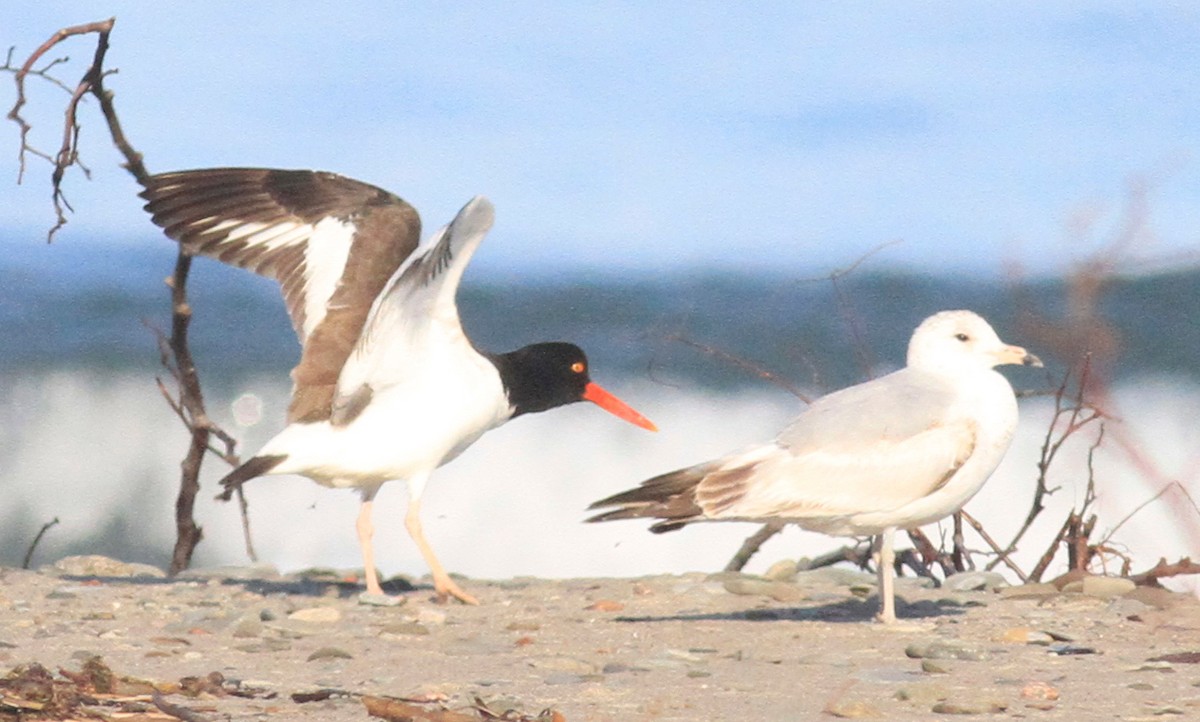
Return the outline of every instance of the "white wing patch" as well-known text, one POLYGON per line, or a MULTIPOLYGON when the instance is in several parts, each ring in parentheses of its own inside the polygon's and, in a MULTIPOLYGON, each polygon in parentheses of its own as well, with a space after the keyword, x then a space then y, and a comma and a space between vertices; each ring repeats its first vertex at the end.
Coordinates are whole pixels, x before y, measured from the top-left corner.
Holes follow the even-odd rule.
POLYGON ((327 304, 335 291, 344 271, 355 229, 354 225, 332 218, 324 218, 314 226, 303 226, 311 231, 306 249, 304 305, 304 337, 309 336, 325 317, 327 304))

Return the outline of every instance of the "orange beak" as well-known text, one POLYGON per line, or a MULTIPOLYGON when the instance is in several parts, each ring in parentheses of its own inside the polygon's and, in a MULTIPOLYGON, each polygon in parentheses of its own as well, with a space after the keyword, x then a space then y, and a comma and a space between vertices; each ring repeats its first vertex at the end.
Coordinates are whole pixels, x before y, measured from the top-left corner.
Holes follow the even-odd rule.
POLYGON ((585 387, 582 398, 599 406, 603 409, 628 422, 651 431, 658 431, 657 427, 650 421, 612 394, 594 382, 589 382, 585 387))

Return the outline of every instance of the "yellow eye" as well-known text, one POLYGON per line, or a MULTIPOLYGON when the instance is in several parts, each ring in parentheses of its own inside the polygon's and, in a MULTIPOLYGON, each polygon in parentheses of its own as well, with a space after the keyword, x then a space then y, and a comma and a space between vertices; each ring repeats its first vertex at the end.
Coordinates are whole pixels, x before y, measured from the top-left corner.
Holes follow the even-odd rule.
POLYGON ((585 369, 585 365, 582 361, 577 361, 572 364, 570 368, 573 372, 578 373, 583 373, 585 369))

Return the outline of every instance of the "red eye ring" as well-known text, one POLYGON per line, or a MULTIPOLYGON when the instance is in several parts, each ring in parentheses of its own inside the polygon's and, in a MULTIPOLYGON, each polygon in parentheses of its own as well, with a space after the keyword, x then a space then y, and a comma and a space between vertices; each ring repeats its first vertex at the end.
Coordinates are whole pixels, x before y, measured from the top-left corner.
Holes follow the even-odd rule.
POLYGON ((584 363, 580 361, 575 361, 570 367, 571 371, 575 373, 583 373, 586 367, 584 363))

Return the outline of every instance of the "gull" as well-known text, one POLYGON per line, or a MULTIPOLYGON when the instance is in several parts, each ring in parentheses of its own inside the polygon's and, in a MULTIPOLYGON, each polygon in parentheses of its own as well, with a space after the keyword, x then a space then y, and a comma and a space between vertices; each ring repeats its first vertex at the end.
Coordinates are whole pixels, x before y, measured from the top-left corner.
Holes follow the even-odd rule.
POLYGON ((363 560, 367 595, 382 597, 372 549, 372 501, 385 481, 403 479, 410 495, 404 524, 430 569, 438 598, 479 603, 450 578, 426 539, 419 516, 421 494, 434 470, 463 452, 485 432, 517 416, 587 400, 640 427, 656 430, 652 423, 590 379, 587 357, 576 345, 562 342, 538 343, 498 355, 477 350, 462 330, 455 293, 467 264, 494 221, 493 205, 483 196, 470 200, 450 223, 419 249, 420 219, 413 206, 385 190, 332 173, 298 170, 215 168, 152 175, 141 194, 154 222, 189 253, 208 256, 277 280, 301 346, 285 428, 252 457, 221 480, 224 500, 249 479, 270 474, 301 474, 324 486, 357 489, 363 497, 356 525, 363 560))
POLYGON ((888 375, 823 396, 806 409, 770 443, 752 446, 714 460, 651 478, 636 487, 593 503, 591 509, 613 508, 587 520, 592 522, 645 517, 662 519, 649 528, 656 533, 678 529, 693 522, 722 520, 795 523, 803 528, 838 536, 880 535, 877 564, 882 623, 895 622, 893 537, 896 529, 913 529, 957 512, 982 486, 1006 454, 1018 422, 1017 403, 1010 383, 993 368, 1007 363, 1041 367, 1041 361, 1021 347, 1004 344, 983 317, 966 310, 942 311, 922 321, 909 340, 906 366, 888 375))

